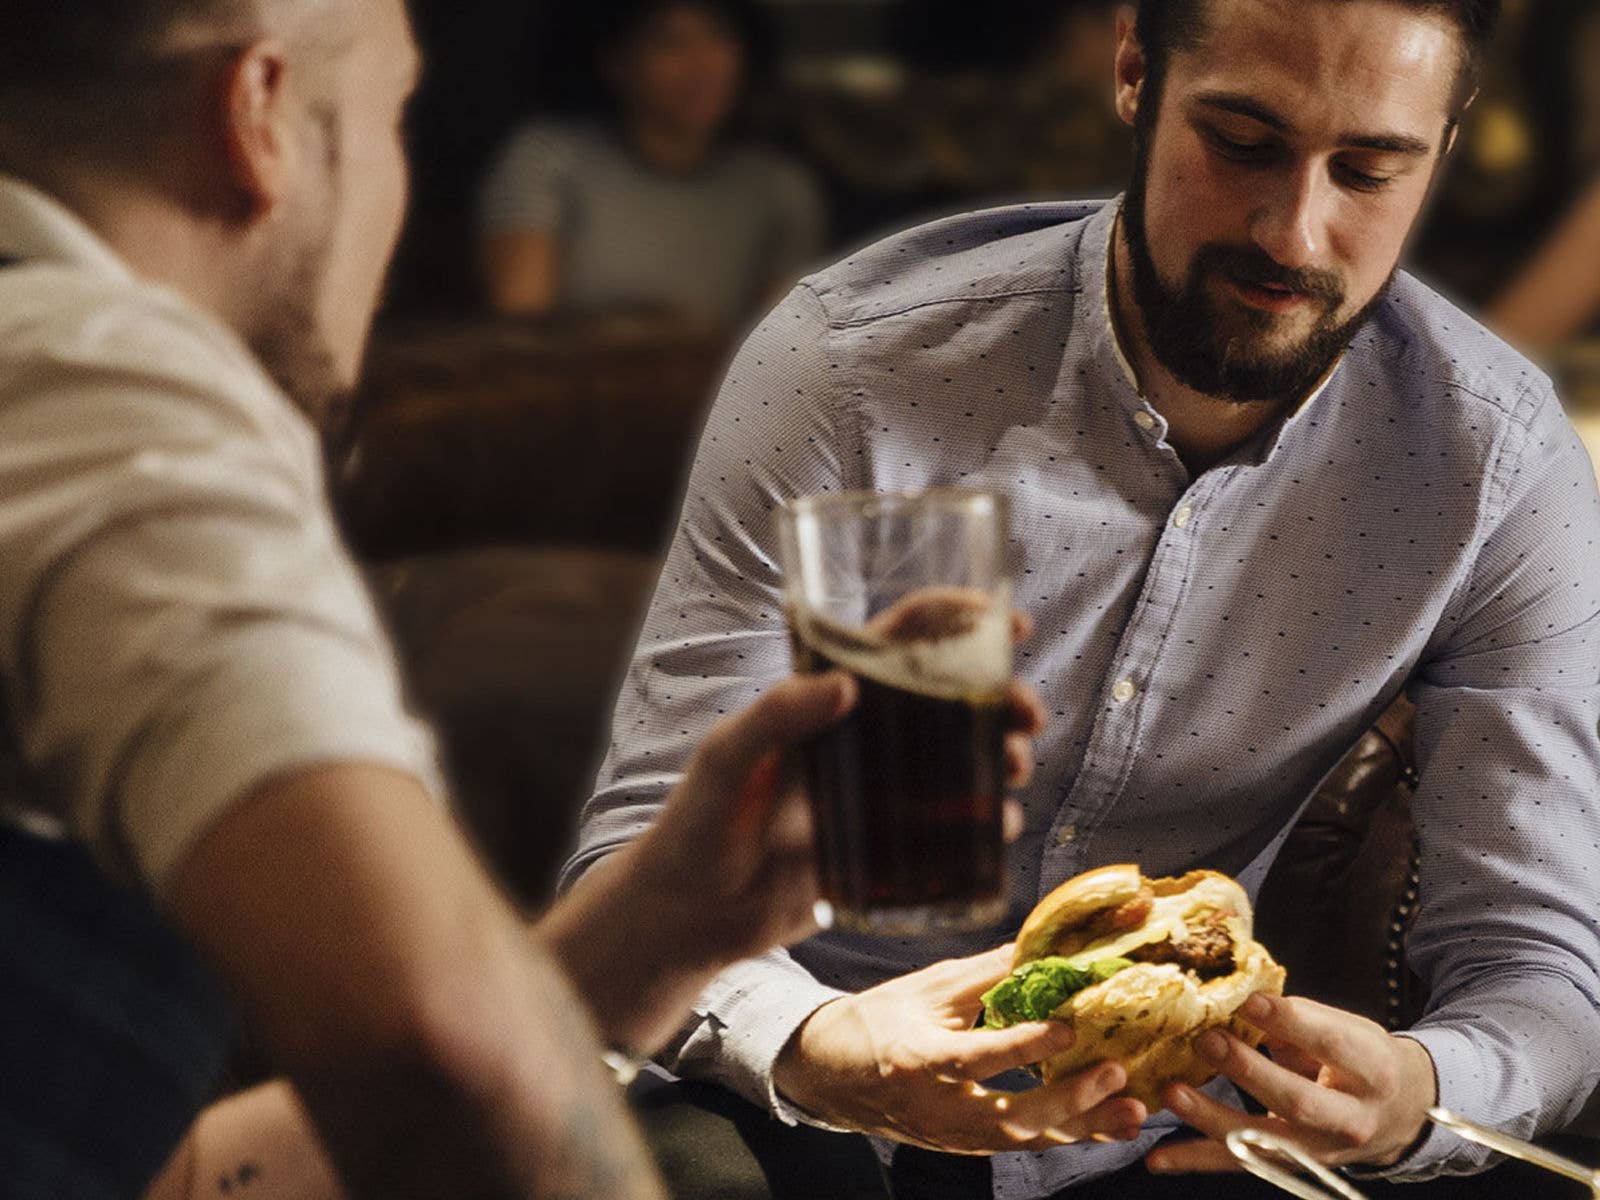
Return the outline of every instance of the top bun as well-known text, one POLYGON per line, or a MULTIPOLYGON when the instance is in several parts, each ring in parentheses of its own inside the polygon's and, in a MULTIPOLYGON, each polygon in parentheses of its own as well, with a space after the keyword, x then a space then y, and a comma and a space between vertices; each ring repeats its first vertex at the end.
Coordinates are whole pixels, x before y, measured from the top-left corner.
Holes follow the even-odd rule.
POLYGON ((1022 926, 1015 941, 1014 967, 1055 954, 1075 952, 1080 946, 1070 946, 1072 935, 1092 917, 1137 899, 1145 883, 1137 865, 1114 864, 1097 868, 1066 881, 1040 900, 1022 926))

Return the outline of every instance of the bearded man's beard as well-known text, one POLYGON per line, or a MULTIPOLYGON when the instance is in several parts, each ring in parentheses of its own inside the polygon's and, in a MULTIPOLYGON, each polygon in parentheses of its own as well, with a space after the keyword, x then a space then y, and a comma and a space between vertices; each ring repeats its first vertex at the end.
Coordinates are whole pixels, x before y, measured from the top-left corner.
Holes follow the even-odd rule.
POLYGON ((291 401, 306 414, 323 435, 325 446, 342 444, 353 421, 355 381, 347 377, 317 315, 332 262, 336 225, 344 200, 341 187, 342 135, 337 112, 325 103, 314 107, 317 141, 309 150, 314 155, 320 148, 321 168, 320 186, 309 189, 281 219, 283 233, 278 254, 256 285, 260 305, 248 343, 262 365, 291 401))
POLYGON ((1329 370, 1385 295, 1388 283, 1359 311, 1347 320, 1337 319, 1347 297, 1342 279, 1335 272, 1282 266, 1257 247, 1207 243, 1197 251, 1181 287, 1173 289, 1158 273, 1149 245, 1145 204, 1152 129, 1140 122, 1135 135, 1135 165, 1122 213, 1131 258, 1134 293, 1154 357, 1180 382, 1200 393, 1241 403, 1282 402, 1306 395, 1329 370), (1270 339, 1278 318, 1263 310, 1219 304, 1209 283, 1214 280, 1292 289, 1322 312, 1308 333, 1290 344, 1276 344, 1270 339))
POLYGON ((344 378, 317 319, 317 306, 327 268, 331 243, 331 230, 313 227, 295 244, 287 246, 271 279, 262 281, 261 294, 264 306, 248 343, 262 365, 293 403, 324 431, 343 423, 350 408, 351 382, 344 378))

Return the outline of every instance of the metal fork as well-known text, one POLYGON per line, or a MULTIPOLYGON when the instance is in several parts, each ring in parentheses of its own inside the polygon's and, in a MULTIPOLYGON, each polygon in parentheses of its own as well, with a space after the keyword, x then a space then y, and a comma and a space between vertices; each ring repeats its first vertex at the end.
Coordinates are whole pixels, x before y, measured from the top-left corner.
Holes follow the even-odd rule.
POLYGON ((1230 1132, 1226 1138, 1226 1145, 1232 1154, 1248 1172, 1303 1200, 1326 1200, 1330 1196, 1348 1200, 1368 1200, 1362 1193, 1357 1191, 1344 1179, 1316 1160, 1298 1143, 1276 1134, 1254 1129, 1241 1129, 1230 1132), (1282 1165, 1281 1160, 1288 1160, 1312 1177, 1308 1179, 1282 1165))
POLYGON ((1427 1110, 1428 1119, 1450 1130, 1462 1137, 1496 1151, 1582 1183, 1588 1186, 1595 1197, 1600 1197, 1600 1171, 1493 1129, 1476 1124, 1446 1109, 1435 1107, 1427 1110))
MULTIPOLYGON (((1303 1200, 1326 1200, 1330 1196, 1345 1200, 1367 1200, 1348 1181, 1317 1161, 1300 1145, 1279 1135, 1252 1129, 1231 1132, 1225 1141, 1231 1153, 1248 1172, 1303 1200), (1285 1160, 1304 1171, 1310 1178, 1298 1174, 1284 1165, 1285 1160)), ((1521 1140, 1470 1121, 1450 1111, 1437 1107, 1426 1110, 1428 1119, 1466 1139, 1506 1155, 1587 1185, 1595 1197, 1600 1199, 1600 1171, 1521 1140)))

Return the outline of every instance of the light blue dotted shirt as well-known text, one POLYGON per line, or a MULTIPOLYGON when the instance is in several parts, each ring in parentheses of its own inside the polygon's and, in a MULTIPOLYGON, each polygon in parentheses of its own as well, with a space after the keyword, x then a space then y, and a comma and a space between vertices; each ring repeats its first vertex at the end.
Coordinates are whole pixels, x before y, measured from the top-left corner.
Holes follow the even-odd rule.
MULTIPOLYGON (((1011 496, 1019 599, 1040 629, 1018 664, 1052 714, 1024 800, 1028 829, 1011 854, 1013 925, 1056 883, 1100 863, 1135 860, 1152 876, 1208 866, 1237 876, 1253 892, 1318 780, 1404 688, 1416 701, 1421 784, 1413 802, 1422 848, 1421 904, 1410 940, 1410 963, 1432 988, 1428 1017, 1412 1032, 1437 1063, 1442 1103, 1488 1124, 1530 1136, 1569 1122, 1600 1079, 1600 510, 1589 460, 1543 374, 1413 278, 1401 275, 1324 386, 1283 423, 1214 468, 1192 476, 1166 439, 1166 422, 1137 392, 1108 319, 1105 269, 1116 204, 1041 204, 955 217, 894 236, 807 280, 755 331, 733 364, 698 451, 679 527, 617 708, 613 740, 568 878, 645 828, 702 734, 790 670, 772 528, 775 506, 791 496, 837 490, 983 484, 1011 496)), ((835 933, 728 970, 705 995, 670 1059, 675 1071, 719 1081, 794 1120, 770 1083, 773 1059, 804 1016, 830 997, 999 940, 996 934, 894 942, 835 933)), ((1080 1145, 995 1159, 995 1196, 1033 1198, 1128 1164, 1175 1125, 1161 1113, 1137 1145, 1080 1145)), ((1421 1177, 1483 1165, 1483 1153, 1437 1129, 1392 1175, 1421 1177)))

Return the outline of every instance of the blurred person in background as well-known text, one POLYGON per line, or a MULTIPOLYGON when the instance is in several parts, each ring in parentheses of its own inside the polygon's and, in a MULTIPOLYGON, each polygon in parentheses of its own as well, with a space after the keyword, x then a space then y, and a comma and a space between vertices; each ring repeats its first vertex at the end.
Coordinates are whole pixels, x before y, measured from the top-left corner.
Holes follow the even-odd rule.
POLYGON ((1581 305, 1582 283, 1536 264, 1555 233, 1574 211, 1589 184, 1600 176, 1600 6, 1592 0, 1506 0, 1501 30, 1486 62, 1479 98, 1463 122, 1460 137, 1409 256, 1433 285, 1464 306, 1499 315, 1491 322, 1516 340, 1531 335, 1530 348, 1547 347, 1565 336, 1554 314, 1581 305), (1525 280, 1556 291, 1536 305, 1525 280))
POLYGON ((1549 353, 1600 324, 1600 177, 1596 178, 1567 216, 1486 311, 1485 321, 1502 335, 1531 354, 1549 353))
POLYGON ((312 1121, 334 1169, 295 1157, 310 1193, 340 1175, 353 1196, 661 1196, 660 1182, 601 1058, 602 1042, 645 1053, 663 1041, 716 965, 810 931, 813 894, 805 806, 776 770, 780 750, 849 707, 852 688, 841 678, 786 683, 712 734, 668 821, 530 928, 480 867, 448 811, 429 733, 406 712, 393 653, 328 509, 317 434, 355 384, 407 195, 401 118, 421 68, 402 0, 12 0, 0 49, 0 986, 0 1190, 13 1199, 126 1200, 149 1184, 216 1083, 235 1005, 292 1085, 264 1091, 261 1153, 227 1165, 181 1155, 168 1182, 205 1170, 207 1187, 260 1189, 281 1182, 274 1147, 312 1121))
POLYGON ((501 315, 589 314, 632 309, 661 310, 730 332, 799 276, 824 247, 824 207, 810 176, 792 160, 739 137, 738 116, 764 55, 758 11, 748 0, 614 0, 594 13, 592 51, 581 60, 594 69, 603 112, 584 119, 534 121, 514 131, 485 180, 479 213, 481 264, 490 306, 501 315))

